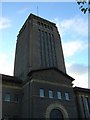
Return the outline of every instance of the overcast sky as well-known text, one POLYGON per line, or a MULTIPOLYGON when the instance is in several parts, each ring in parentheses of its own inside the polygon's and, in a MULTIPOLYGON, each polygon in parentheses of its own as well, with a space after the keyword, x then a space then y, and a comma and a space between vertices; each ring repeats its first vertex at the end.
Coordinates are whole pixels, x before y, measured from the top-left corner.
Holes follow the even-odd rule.
POLYGON ((41 17, 53 22, 55 22, 58 28, 61 38, 61 39, 63 50, 64 55, 67 74, 74 78, 75 78, 74 85, 75 86, 83 87, 87 88, 88 86, 88 40, 88 14, 83 14, 79 9, 79 7, 76 2, 30 2, 4 2, 1 4, 0 2, 0 8, 2 11, 0 15, 0 73, 2 74, 13 75, 14 62, 15 50, 16 43, 18 32, 22 26, 29 15, 31 13, 35 14, 36 16, 37 14, 41 17), (38 12, 37 9, 37 5, 38 7, 38 12))

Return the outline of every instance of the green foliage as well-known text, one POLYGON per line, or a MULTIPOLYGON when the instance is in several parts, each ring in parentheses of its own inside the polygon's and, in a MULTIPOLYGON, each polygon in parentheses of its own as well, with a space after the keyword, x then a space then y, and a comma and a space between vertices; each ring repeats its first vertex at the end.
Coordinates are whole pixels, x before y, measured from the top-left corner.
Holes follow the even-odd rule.
POLYGON ((77 0, 77 4, 81 7, 78 8, 85 14, 86 12, 90 13, 90 0, 88 0, 88 3, 87 0, 77 0))

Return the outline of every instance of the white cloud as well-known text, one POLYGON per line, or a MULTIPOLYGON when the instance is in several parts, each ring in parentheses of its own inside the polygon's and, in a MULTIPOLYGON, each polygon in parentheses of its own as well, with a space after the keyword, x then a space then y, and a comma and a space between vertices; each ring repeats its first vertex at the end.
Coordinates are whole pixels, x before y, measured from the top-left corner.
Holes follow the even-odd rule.
MULTIPOLYGON (((71 57, 80 51, 85 50, 87 50, 88 53, 88 37, 87 39, 88 33, 88 17, 86 18, 82 18, 78 16, 75 16, 75 17, 67 19, 61 20, 57 18, 53 20, 56 24, 58 28, 59 32, 63 39, 62 42, 62 44, 64 55, 68 60, 68 57, 71 57), (83 38, 86 38, 84 41, 83 38)), ((74 86, 83 87, 87 88, 90 87, 88 79, 88 66, 82 64, 78 64, 72 61, 69 62, 71 63, 66 63, 66 66, 68 75, 72 76, 74 79, 75 77, 74 86)))
POLYGON ((68 57, 73 55, 79 51, 84 49, 88 47, 87 43, 83 42, 84 41, 76 40, 77 41, 73 40, 75 41, 63 42, 62 47, 63 45, 63 50, 65 57, 68 57))
POLYGON ((0 53, 0 74, 2 74, 13 75, 13 55, 4 53, 0 53))
POLYGON ((86 88, 90 88, 90 85, 88 84, 90 84, 88 80, 88 73, 82 75, 78 75, 72 74, 75 79, 74 83, 73 81, 74 86, 86 88))
POLYGON ((68 66, 68 70, 77 75, 78 74, 79 75, 86 74, 88 70, 88 66, 82 64, 74 63, 68 66))
POLYGON ((72 34, 73 31, 73 35, 77 35, 76 34, 83 36, 87 36, 88 34, 88 16, 85 20, 85 18, 78 17, 80 16, 75 16, 75 17, 63 20, 61 20, 57 18, 54 19, 55 23, 56 23, 58 28, 61 35, 65 34, 69 32, 72 34))
POLYGON ((73 63, 65 65, 67 66, 67 73, 74 78, 75 78, 75 81, 73 82, 74 84, 74 86, 82 87, 86 88, 90 87, 88 79, 88 66, 82 64, 73 63))
POLYGON ((9 19, 4 17, 0 17, 0 30, 11 27, 11 21, 9 19))

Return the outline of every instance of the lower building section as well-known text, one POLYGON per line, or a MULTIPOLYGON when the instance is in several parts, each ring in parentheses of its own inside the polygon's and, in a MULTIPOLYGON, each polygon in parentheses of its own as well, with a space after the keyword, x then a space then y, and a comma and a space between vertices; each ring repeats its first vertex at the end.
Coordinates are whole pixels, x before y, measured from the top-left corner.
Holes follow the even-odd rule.
POLYGON ((77 107, 78 115, 79 118, 90 119, 90 89, 81 88, 75 87, 74 90, 77 107))
POLYGON ((54 118, 60 119, 62 120, 75 118, 76 119, 84 118, 85 119, 89 119, 90 117, 90 89, 87 89, 75 87, 73 89, 72 84, 73 78, 61 72, 56 69, 48 69, 50 70, 46 70, 34 71, 29 74, 28 79, 26 82, 23 82, 17 78, 10 76, 2 75, 2 118, 36 118, 48 120, 48 119, 51 120, 54 118))

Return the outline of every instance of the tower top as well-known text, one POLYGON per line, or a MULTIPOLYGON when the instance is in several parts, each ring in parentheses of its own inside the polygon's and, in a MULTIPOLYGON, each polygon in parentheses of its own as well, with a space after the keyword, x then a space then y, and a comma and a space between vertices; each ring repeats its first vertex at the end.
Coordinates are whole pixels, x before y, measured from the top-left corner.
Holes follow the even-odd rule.
POLYGON ((28 21, 29 22, 31 21, 29 20, 35 19, 39 21, 42 21, 43 23, 43 21, 54 26, 55 28, 56 26, 56 24, 52 22, 41 17, 33 14, 31 12, 30 14, 24 23, 22 27, 19 32, 19 35, 25 27, 28 21))

